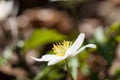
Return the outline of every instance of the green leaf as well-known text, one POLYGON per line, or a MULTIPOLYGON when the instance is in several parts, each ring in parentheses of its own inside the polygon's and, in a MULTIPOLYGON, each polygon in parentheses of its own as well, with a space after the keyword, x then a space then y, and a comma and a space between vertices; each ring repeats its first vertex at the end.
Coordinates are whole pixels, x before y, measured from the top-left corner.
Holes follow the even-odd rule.
POLYGON ((108 36, 118 31, 119 31, 120 27, 120 22, 117 22, 113 24, 109 27, 107 33, 106 31, 106 36, 108 36))
POLYGON ((120 35, 117 35, 115 38, 116 41, 119 42, 120 42, 120 35))
POLYGON ((51 68, 49 68, 45 67, 44 69, 35 76, 33 80, 39 80, 44 76, 48 73, 46 72, 49 72, 51 68))
POLYGON ((35 48, 42 45, 54 42, 62 40, 66 38, 65 35, 61 34, 55 30, 41 29, 36 29, 31 36, 30 39, 29 38, 26 42, 25 40, 24 50, 29 49, 35 48))
POLYGON ((61 79, 65 77, 65 73, 63 73, 61 72, 62 68, 61 65, 57 65, 59 66, 55 65, 53 66, 46 67, 48 66, 45 67, 45 65, 36 75, 33 79, 34 80, 63 80, 61 79))

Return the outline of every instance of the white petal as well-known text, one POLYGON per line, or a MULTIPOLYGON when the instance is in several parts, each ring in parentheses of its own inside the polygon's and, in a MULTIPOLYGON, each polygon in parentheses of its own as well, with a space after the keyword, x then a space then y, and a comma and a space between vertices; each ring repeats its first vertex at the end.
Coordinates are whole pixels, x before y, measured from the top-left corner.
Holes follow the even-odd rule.
POLYGON ((96 45, 94 44, 88 44, 82 47, 76 52, 73 54, 71 55, 74 56, 75 56, 86 48, 89 48, 87 47, 92 48, 96 48, 96 45))
POLYGON ((52 59, 48 62, 48 66, 50 66, 55 64, 67 58, 66 56, 56 56, 56 57, 52 59))
POLYGON ((48 66, 53 65, 67 58, 67 56, 58 56, 50 54, 45 54, 47 55, 43 55, 42 58, 36 58, 31 56, 32 59, 36 61, 48 61, 48 66))
POLYGON ((36 58, 31 56, 32 59, 36 61, 50 61, 50 60, 55 58, 55 55, 49 54, 45 54, 47 55, 43 55, 42 58, 36 58))
POLYGON ((83 33, 79 34, 79 35, 73 44, 66 52, 66 54, 70 55, 73 54, 75 53, 73 52, 75 52, 79 49, 82 44, 84 40, 85 35, 83 34, 85 33, 83 33))

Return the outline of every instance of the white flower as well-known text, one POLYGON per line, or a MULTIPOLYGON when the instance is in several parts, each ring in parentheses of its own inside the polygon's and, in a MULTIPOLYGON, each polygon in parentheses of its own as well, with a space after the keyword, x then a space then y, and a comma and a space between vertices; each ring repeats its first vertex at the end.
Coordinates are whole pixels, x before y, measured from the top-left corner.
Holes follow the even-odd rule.
POLYGON ((13 3, 15 3, 11 0, 8 1, 2 0, 0 2, 0 21, 5 19, 12 11, 13 7, 13 3))
POLYGON ((92 44, 88 44, 82 47, 81 46, 84 40, 84 36, 85 38, 84 33, 81 33, 81 35, 80 33, 78 37, 73 44, 69 41, 63 41, 62 43, 54 44, 53 47, 53 51, 57 54, 48 54, 44 55, 40 58, 35 58, 31 56, 32 59, 38 61, 47 61, 48 62, 48 66, 53 65, 61 61, 66 59, 66 58, 75 56, 83 50, 88 47, 92 48, 96 48, 96 45, 92 44))

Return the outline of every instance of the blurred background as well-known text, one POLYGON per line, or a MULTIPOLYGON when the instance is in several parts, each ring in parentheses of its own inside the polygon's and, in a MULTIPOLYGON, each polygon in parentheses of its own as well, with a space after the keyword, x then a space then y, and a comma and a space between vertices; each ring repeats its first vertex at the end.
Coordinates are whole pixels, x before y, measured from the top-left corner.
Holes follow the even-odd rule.
POLYGON ((0 0, 0 79, 3 80, 70 80, 69 75, 68 77, 64 63, 65 62, 61 62, 55 65, 47 67, 47 63, 43 62, 37 62, 31 59, 30 56, 39 57, 45 54, 54 54, 52 50, 53 44, 57 42, 60 42, 64 40, 69 40, 74 41, 80 32, 84 32, 86 37, 85 40, 84 45, 88 43, 93 43, 97 45, 97 49, 87 49, 83 51, 78 55, 69 60, 69 64, 71 69, 72 74, 76 80, 120 80, 120 0, 0 0))

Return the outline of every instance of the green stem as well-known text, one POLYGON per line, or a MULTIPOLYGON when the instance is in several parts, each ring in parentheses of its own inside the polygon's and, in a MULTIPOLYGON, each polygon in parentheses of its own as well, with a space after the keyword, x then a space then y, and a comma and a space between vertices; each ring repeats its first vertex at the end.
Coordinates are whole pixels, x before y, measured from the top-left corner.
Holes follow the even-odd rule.
POLYGON ((74 79, 70 71, 70 69, 68 65, 68 61, 69 60, 65 59, 66 66, 68 73, 69 77, 70 75, 71 80, 75 80, 74 79))

